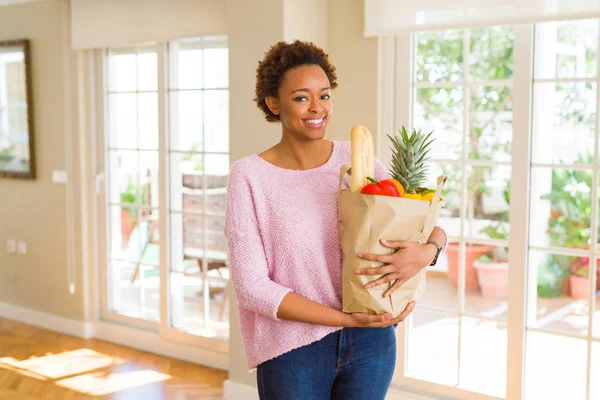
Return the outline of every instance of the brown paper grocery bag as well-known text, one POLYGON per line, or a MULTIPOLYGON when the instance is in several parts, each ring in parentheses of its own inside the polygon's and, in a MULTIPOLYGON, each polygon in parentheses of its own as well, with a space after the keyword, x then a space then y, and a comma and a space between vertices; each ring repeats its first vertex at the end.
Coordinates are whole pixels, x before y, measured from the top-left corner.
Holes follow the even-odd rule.
POLYGON ((343 261, 342 265, 343 291, 343 311, 349 313, 363 313, 378 314, 389 312, 395 317, 399 315, 410 301, 417 300, 425 290, 426 270, 422 270, 387 297, 383 298, 383 293, 393 285, 394 281, 368 289, 363 288, 365 284, 378 278, 383 275, 356 275, 354 271, 359 268, 380 267, 382 263, 359 259, 357 253, 392 254, 395 250, 382 246, 379 239, 415 241, 422 244, 426 242, 435 225, 441 206, 441 202, 437 202, 447 177, 442 175, 437 178, 437 185, 434 196, 431 202, 394 197, 362 194, 342 188, 343 177, 351 168, 347 165, 343 165, 340 170, 338 208, 338 213, 343 261))

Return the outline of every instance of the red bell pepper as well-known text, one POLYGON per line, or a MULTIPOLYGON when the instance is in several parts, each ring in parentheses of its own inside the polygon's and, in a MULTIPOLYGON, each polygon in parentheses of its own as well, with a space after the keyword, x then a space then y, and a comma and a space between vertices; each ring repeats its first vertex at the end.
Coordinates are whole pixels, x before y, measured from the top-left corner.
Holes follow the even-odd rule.
POLYGON ((390 180, 386 180, 378 181, 370 177, 366 177, 371 183, 366 185, 361 189, 360 193, 367 194, 376 195, 380 195, 394 197, 400 197, 400 193, 396 185, 390 180))

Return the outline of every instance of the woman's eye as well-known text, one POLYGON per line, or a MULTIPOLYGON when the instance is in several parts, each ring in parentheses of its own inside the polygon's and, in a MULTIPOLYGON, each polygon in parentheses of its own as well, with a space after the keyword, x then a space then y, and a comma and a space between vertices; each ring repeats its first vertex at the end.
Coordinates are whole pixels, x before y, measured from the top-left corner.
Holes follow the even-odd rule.
POLYGON ((307 100, 307 98, 303 96, 299 96, 301 97, 296 97, 294 100, 298 102, 302 102, 307 100))
POLYGON ((329 98, 332 97, 328 94, 325 95, 324 94, 321 98, 325 100, 331 99, 329 98))

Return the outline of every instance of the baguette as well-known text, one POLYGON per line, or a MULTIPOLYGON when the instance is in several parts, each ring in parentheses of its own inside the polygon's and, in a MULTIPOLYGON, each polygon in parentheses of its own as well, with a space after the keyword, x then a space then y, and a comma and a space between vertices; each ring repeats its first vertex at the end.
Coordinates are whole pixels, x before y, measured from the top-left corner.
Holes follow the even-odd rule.
POLYGON ((365 127, 356 124, 351 131, 351 176, 349 184, 351 191, 356 192, 360 191, 368 182, 367 177, 374 177, 374 148, 372 136, 369 130, 365 127))

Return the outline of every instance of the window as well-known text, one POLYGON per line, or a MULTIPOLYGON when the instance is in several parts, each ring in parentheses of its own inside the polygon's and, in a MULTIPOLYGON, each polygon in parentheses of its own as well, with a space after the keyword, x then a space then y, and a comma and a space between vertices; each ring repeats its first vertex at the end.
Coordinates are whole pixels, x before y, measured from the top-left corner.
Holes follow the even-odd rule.
POLYGON ((226 288, 229 279, 227 250, 224 234, 225 202, 225 185, 229 170, 228 53, 226 38, 220 37, 203 37, 125 48, 109 49, 106 53, 105 100, 107 115, 105 156, 107 161, 107 245, 110 254, 107 260, 106 283, 103 293, 103 317, 157 330, 188 340, 189 335, 226 340, 229 336, 228 302, 226 288))
MULTIPOLYGON (((598 125, 598 57, 599 19, 525 25, 417 33, 411 36, 413 43, 400 36, 397 40, 399 54, 412 54, 413 72, 411 79, 411 126, 425 131, 434 130, 435 139, 430 180, 442 172, 449 177, 444 196, 446 209, 440 219, 451 238, 446 257, 428 271, 428 287, 405 329, 406 341, 402 343, 401 384, 460 398, 477 398, 481 394, 502 398, 549 399, 600 399, 600 385, 595 378, 600 372, 600 280, 598 275, 600 136, 598 125), (528 176, 528 201, 511 202, 511 197, 521 197, 513 183, 518 175, 528 176), (524 225, 509 226, 509 211, 525 216, 529 227, 526 236, 524 225), (523 286, 509 284, 508 276, 522 279, 523 286), (516 254, 522 262, 508 264, 508 254, 516 254), (513 238, 528 238, 526 246, 513 238), (515 85, 517 81, 529 86, 525 90, 515 85), (520 346, 507 347, 511 340, 520 346)), ((396 65, 399 76, 408 76, 404 67, 396 65)), ((399 80, 397 86, 401 91, 407 83, 399 80)))
POLYGON ((598 242, 598 155, 595 150, 598 146, 598 72, 597 68, 599 20, 583 20, 545 23, 536 25, 533 88, 533 115, 529 253, 529 287, 527 311, 526 381, 525 385, 527 398, 562 398, 585 399, 588 382, 590 386, 589 399, 600 398, 600 388, 595 382, 600 370, 600 320, 597 308, 599 287, 590 288, 590 262, 597 253, 598 247, 590 244, 598 242), (594 294, 590 302, 590 292, 594 294))
POLYGON ((414 313, 408 335, 407 375, 415 378, 501 397, 505 395, 506 375, 507 314, 509 186, 511 170, 512 104, 512 87, 514 34, 512 27, 495 27, 461 31, 424 32, 415 35, 413 127, 429 132, 433 129, 435 140, 431 156, 431 181, 441 173, 449 177, 444 192, 446 206, 440 220, 450 237, 446 260, 428 273, 428 288, 414 313), (494 286, 480 286, 482 279, 492 280, 494 286), (437 368, 431 368, 431 360, 436 360, 437 368))

